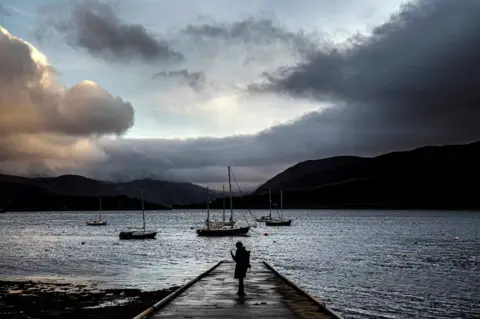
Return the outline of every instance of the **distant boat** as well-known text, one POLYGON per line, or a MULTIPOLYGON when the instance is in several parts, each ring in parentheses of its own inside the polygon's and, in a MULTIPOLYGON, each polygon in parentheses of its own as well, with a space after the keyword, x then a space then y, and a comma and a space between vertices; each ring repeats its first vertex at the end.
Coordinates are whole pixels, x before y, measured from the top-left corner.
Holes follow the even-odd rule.
POLYGON ((271 201, 271 191, 269 187, 269 215, 265 215, 255 219, 258 222, 264 222, 272 220, 271 201))
POLYGON ((157 233, 158 232, 150 231, 146 231, 145 214, 144 205, 143 192, 144 191, 140 190, 141 194, 142 206, 143 226, 142 228, 138 230, 124 231, 120 232, 119 237, 121 239, 154 239, 157 233))
POLYGON ((285 219, 283 216, 283 190, 281 190, 281 207, 279 217, 278 219, 273 219, 266 221, 266 226, 291 226, 292 219, 285 219))
POLYGON ((99 214, 98 219, 91 221, 86 221, 86 224, 89 226, 106 226, 108 221, 102 220, 102 201, 100 197, 99 199, 99 214))
MULTIPOLYGON (((211 237, 228 236, 246 236, 251 226, 242 227, 238 227, 234 225, 227 226, 223 225, 214 224, 210 223, 209 204, 209 200, 207 200, 207 216, 206 225, 204 228, 200 228, 196 230, 198 236, 207 236, 211 237)), ((229 188, 230 210, 230 220, 234 222, 233 215, 233 203, 232 199, 231 178, 230 166, 228 166, 229 188)), ((208 194, 208 188, 207 191, 208 194)))
MULTIPOLYGON (((230 220, 226 220, 225 215, 225 188, 224 184, 222 189, 223 207, 223 213, 222 220, 220 221, 214 220, 216 221, 211 221, 209 218, 209 212, 207 212, 207 216, 208 215, 207 219, 205 223, 207 225, 220 227, 227 226, 232 226, 237 222, 230 218, 230 220)), ((209 200, 208 187, 207 190, 207 211, 209 210, 209 200)))

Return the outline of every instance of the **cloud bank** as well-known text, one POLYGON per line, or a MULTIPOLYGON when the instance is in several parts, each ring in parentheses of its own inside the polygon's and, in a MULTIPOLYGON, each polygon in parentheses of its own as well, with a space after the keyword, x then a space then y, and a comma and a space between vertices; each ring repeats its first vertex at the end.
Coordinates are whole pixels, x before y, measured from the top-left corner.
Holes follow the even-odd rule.
POLYGON ((442 0, 426 0, 406 5, 386 23, 375 28, 371 36, 356 36, 341 46, 318 50, 296 66, 269 73, 265 83, 252 85, 252 95, 261 96, 264 91, 328 103, 327 109, 309 113, 294 121, 275 126, 257 134, 217 139, 193 139, 182 141, 167 140, 117 141, 106 148, 116 166, 128 161, 133 147, 136 151, 135 157, 142 165, 166 174, 181 175, 192 180, 199 179, 207 183, 204 169, 232 165, 244 168, 245 172, 258 167, 255 180, 259 182, 269 177, 266 167, 280 167, 304 160, 345 154, 370 156, 389 151, 419 147, 425 145, 469 142, 480 138, 480 127, 477 122, 480 117, 480 43, 477 31, 480 27, 480 2, 473 0, 452 1, 442 0), (161 158, 156 169, 152 163, 161 158))
MULTIPOLYGON (((225 24, 213 22, 191 24, 179 29, 170 45, 185 57, 184 61, 165 70, 160 68, 147 76, 153 86, 165 80, 183 82, 182 86, 159 90, 156 100, 165 109, 194 114, 200 122, 206 122, 220 113, 228 114, 233 105, 242 112, 220 118, 226 126, 243 120, 262 123, 262 130, 253 134, 238 134, 223 138, 159 139, 100 138, 95 145, 102 155, 102 160, 77 167, 77 172, 91 176, 126 179, 134 177, 151 176, 205 183, 217 183, 225 179, 225 166, 232 165, 240 179, 253 185, 262 182, 287 166, 303 160, 339 155, 358 155, 369 156, 394 150, 413 148, 425 145, 469 142, 480 138, 479 109, 477 102, 480 98, 480 44, 477 31, 480 27, 480 1, 422 0, 407 4, 387 21, 375 28, 371 34, 354 36, 345 43, 336 45, 322 39, 313 40, 307 35, 305 45, 295 36, 298 32, 279 31, 275 25, 255 18, 225 24), (271 112, 307 113, 293 120, 272 124, 264 113, 256 114, 263 104, 268 105, 271 112), (200 92, 190 95, 183 86, 189 87, 188 79, 193 74, 204 75, 200 92), (298 54, 284 53, 291 43, 298 54), (249 93, 242 91, 246 84, 250 84, 249 93), (195 112, 187 108, 192 104, 197 108, 195 112)), ((69 136, 86 132, 82 126, 69 129, 41 123, 40 127, 49 127, 48 132, 63 132, 69 136)), ((159 125, 168 121, 159 117, 159 125)), ((106 131, 120 132, 111 128, 106 131)))
POLYGON ((83 81, 71 87, 65 88, 57 81, 56 76, 44 55, 27 42, 10 34, 7 30, 0 26, 0 152, 1 170, 5 173, 37 173, 53 171, 57 168, 73 168, 85 165, 86 163, 105 159, 105 154, 94 142, 95 137, 102 135, 121 134, 133 125, 134 111, 131 105, 120 98, 112 96, 94 82, 83 81))
POLYGON ((480 26, 480 2, 473 0, 452 1, 446 0, 424 0, 406 5, 386 23, 376 28, 370 37, 360 36, 351 39, 345 48, 319 51, 297 66, 269 75, 267 84, 253 86, 254 90, 272 90, 279 93, 335 102, 338 106, 320 117, 324 125, 337 127, 346 139, 350 130, 355 131, 355 139, 362 143, 374 139, 379 146, 398 145, 405 146, 434 143, 448 143, 472 140, 480 138, 480 126, 476 125, 480 114, 478 102, 480 83, 480 42, 476 31, 480 26))

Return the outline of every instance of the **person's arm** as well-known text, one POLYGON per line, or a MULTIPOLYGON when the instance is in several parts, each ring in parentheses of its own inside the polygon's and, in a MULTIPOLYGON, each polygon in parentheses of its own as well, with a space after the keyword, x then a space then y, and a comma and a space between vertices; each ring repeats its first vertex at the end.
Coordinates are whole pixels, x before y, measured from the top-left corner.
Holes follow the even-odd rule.
POLYGON ((236 258, 232 251, 230 250, 231 255, 234 261, 236 262, 236 258))

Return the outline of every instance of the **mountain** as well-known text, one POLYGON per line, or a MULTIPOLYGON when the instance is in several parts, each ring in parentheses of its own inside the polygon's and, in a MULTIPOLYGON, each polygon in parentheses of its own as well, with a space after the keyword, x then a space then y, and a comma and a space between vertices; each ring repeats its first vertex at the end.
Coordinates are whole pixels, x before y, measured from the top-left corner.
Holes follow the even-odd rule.
MULTIPOLYGON (((132 197, 140 197, 139 189, 143 190, 145 200, 152 202, 170 206, 176 204, 187 204, 199 202, 204 202, 206 198, 206 189, 197 185, 189 183, 184 183, 146 179, 136 180, 125 183, 115 183, 114 186, 117 192, 132 197)), ((211 196, 214 197, 213 193, 211 196)))
POLYGON ((268 204, 267 196, 269 187, 274 195, 273 201, 278 201, 279 190, 284 189, 284 199, 286 207, 381 207, 400 208, 404 207, 433 208, 480 208, 480 202, 477 198, 476 186, 480 179, 480 141, 470 144, 442 146, 430 146, 408 151, 390 153, 372 158, 344 156, 302 162, 287 169, 260 186, 252 195, 244 200, 252 205, 268 204))
POLYGON ((23 196, 30 196, 34 193, 52 196, 103 197, 115 197, 122 196, 139 199, 141 198, 140 188, 144 191, 144 201, 156 204, 170 206, 174 204, 187 204, 205 201, 206 194, 206 190, 200 186, 189 183, 182 183, 144 179, 118 183, 112 182, 100 181, 76 175, 64 175, 56 177, 39 177, 33 178, 5 175, 0 175, 0 183, 14 185, 8 193, 0 194, 0 208, 2 205, 1 199, 6 199, 19 194, 23 196))
MULTIPOLYGON (((99 206, 99 202, 97 197, 89 196, 60 195, 35 185, 31 185, 23 183, 7 182, 0 182, 0 209, 19 211, 45 211, 68 210, 97 210, 99 206)), ((102 197, 102 208, 106 210, 136 210, 141 209, 141 201, 124 195, 102 197)), ((153 209, 158 210, 167 208, 161 205, 144 202, 145 209, 153 209)))

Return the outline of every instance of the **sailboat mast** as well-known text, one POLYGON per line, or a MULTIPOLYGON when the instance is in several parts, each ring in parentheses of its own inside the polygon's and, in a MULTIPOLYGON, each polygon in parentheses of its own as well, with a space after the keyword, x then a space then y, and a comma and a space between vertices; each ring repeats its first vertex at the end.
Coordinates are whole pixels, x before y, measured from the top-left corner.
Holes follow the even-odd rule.
POLYGON ((209 195, 209 187, 206 188, 207 192, 207 224, 209 221, 209 202, 210 204, 209 195))
POLYGON ((230 207, 230 220, 233 220, 233 207, 232 192, 231 179, 231 175, 230 171, 231 169, 229 165, 228 167, 228 171, 229 185, 229 189, 230 207))
POLYGON ((143 224, 143 228, 144 232, 146 228, 145 225, 145 216, 144 203, 143 192, 144 191, 140 190, 141 194, 142 208, 143 224))
POLYGON ((283 191, 282 189, 280 195, 281 201, 281 218, 283 218, 283 191))
POLYGON ((223 221, 225 221, 225 185, 222 185, 222 192, 223 208, 223 221))
POLYGON ((102 208, 102 200, 103 199, 99 198, 99 220, 101 220, 102 208))
POLYGON ((269 216, 271 217, 272 212, 271 211, 271 190, 269 187, 269 216))

